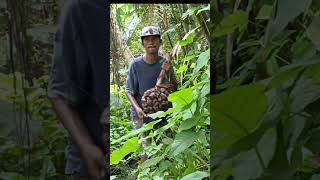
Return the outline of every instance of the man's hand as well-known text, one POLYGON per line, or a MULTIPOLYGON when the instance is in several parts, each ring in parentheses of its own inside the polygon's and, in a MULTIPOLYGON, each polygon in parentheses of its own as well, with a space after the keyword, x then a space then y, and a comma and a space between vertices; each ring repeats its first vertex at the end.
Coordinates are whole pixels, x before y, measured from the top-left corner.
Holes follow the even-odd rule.
POLYGON ((162 65, 162 69, 166 70, 164 71, 169 71, 170 67, 170 63, 167 59, 166 61, 164 61, 162 65))
POLYGON ((142 119, 146 117, 147 117, 147 116, 140 107, 137 107, 136 110, 137 114, 140 119, 142 119))
POLYGON ((107 169, 106 158, 102 152, 97 146, 89 144, 90 145, 84 145, 81 148, 82 155, 84 159, 88 169, 89 175, 90 175, 92 180, 98 180, 105 176, 107 169))

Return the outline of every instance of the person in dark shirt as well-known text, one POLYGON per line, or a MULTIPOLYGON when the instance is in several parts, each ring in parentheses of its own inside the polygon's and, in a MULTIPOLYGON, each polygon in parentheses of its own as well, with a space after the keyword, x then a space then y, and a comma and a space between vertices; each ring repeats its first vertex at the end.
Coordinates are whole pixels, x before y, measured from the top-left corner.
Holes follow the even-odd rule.
MULTIPOLYGON (((136 58, 134 58, 129 67, 125 89, 128 97, 131 103, 131 118, 135 129, 141 128, 144 122, 144 119, 149 122, 151 122, 149 117, 145 114, 142 108, 142 104, 141 99, 145 91, 151 88, 155 87, 157 79, 163 67, 166 71, 170 71, 172 79, 171 80, 177 87, 177 83, 173 68, 169 63, 163 63, 167 60, 159 55, 159 49, 162 42, 161 37, 160 28, 153 26, 148 26, 143 28, 141 32, 141 36, 142 44, 145 50, 145 54, 136 58)), ((141 162, 143 162, 147 159, 147 155, 141 155, 141 162)), ((145 146, 149 145, 150 141, 145 141, 144 144, 145 146)), ((166 78, 167 82, 168 80, 167 76, 166 78)))
POLYGON ((69 138, 68 145, 66 149, 66 161, 65 173, 69 178, 78 180, 85 179, 95 180, 100 178, 104 175, 108 176, 107 163, 108 149, 104 148, 104 144, 102 139, 103 129, 100 119, 102 113, 108 104, 108 71, 107 67, 108 37, 107 28, 109 21, 106 12, 107 7, 105 2, 101 0, 68 0, 63 16, 60 20, 60 25, 56 33, 53 62, 52 70, 48 88, 48 95, 59 118, 68 132, 69 138))

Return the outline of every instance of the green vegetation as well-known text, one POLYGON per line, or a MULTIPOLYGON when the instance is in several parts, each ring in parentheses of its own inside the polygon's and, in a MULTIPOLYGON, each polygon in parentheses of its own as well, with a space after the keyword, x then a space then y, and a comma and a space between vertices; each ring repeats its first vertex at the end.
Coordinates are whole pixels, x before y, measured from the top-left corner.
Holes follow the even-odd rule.
POLYGON ((319 89, 320 81, 320 73, 319 38, 320 26, 319 12, 320 6, 319 1, 313 0, 302 1, 298 0, 232 1, 223 1, 213 0, 211 19, 216 19, 212 24, 212 45, 214 49, 216 64, 214 71, 217 75, 217 95, 211 97, 211 111, 212 115, 211 124, 213 128, 211 136, 213 141, 211 145, 211 179, 227 180, 268 179, 314 180, 319 178, 320 163, 319 159, 320 145, 319 147, 320 93, 319 89))
POLYGON ((62 126, 58 121, 47 97, 47 92, 48 76, 50 72, 53 50, 53 38, 63 2, 59 1, 42 2, 34 0, 28 1, 20 1, 12 0, 0 2, 0 39, 1 43, 0 54, 0 162, 0 179, 10 180, 13 179, 41 179, 45 180, 56 179, 64 179, 64 174, 65 160, 64 151, 66 144, 66 132, 62 126))

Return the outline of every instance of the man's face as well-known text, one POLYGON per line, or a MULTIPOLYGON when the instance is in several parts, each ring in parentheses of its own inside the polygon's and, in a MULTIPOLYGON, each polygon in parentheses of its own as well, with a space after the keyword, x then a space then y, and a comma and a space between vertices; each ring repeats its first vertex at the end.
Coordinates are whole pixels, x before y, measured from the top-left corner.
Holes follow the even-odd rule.
POLYGON ((146 53, 149 54, 157 54, 160 46, 161 45, 160 38, 157 36, 147 36, 143 38, 143 46, 146 50, 146 53))

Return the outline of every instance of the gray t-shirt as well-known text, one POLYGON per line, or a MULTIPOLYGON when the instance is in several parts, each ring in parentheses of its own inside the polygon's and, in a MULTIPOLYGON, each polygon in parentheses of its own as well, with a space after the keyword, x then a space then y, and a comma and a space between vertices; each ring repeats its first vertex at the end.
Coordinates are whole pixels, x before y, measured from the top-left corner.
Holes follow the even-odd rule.
MULTIPOLYGON (((127 93, 129 93, 134 96, 138 103, 141 108, 142 104, 141 99, 145 91, 151 88, 155 87, 157 79, 160 73, 162 68, 162 64, 165 60, 163 57, 159 56, 159 60, 155 63, 153 64, 149 64, 144 61, 142 56, 139 56, 132 61, 129 67, 129 72, 128 70, 126 85, 125 89, 127 93)), ((170 66, 170 80, 172 81, 176 81, 176 77, 175 77, 173 68, 174 67, 170 66)), ((131 107, 131 117, 132 117, 136 116, 136 112, 132 105, 131 107)), ((168 76, 165 76, 164 81, 168 80, 168 76)))

